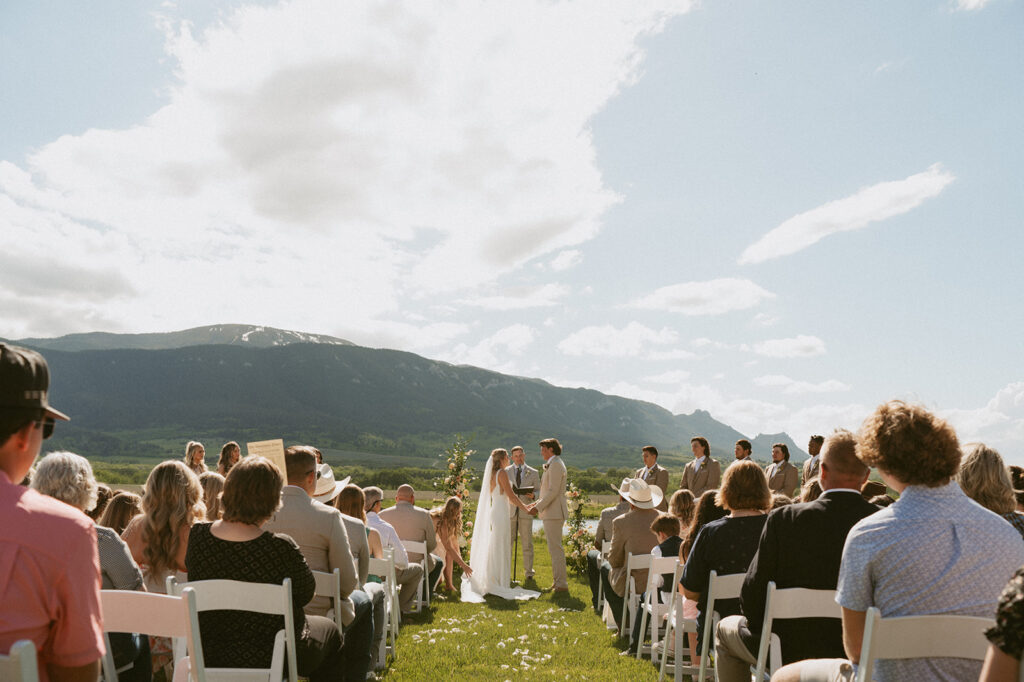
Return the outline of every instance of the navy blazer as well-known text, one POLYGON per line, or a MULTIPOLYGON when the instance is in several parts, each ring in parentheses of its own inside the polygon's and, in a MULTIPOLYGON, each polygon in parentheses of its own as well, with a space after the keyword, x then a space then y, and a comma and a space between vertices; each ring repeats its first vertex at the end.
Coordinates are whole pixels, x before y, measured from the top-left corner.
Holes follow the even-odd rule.
MULTIPOLYGON (((748 569, 741 593, 741 609, 747 620, 747 633, 742 627, 740 633, 749 649, 756 655, 764 616, 764 605, 768 581, 774 581, 777 589, 796 587, 815 589, 836 589, 843 548, 848 532, 859 520, 878 511, 878 507, 866 501, 858 492, 844 492, 825 493, 815 501, 784 506, 769 513, 760 539, 758 551, 748 569)), ((783 664, 811 658, 845 658, 840 619, 787 619, 773 622, 772 631, 780 637, 783 664)))

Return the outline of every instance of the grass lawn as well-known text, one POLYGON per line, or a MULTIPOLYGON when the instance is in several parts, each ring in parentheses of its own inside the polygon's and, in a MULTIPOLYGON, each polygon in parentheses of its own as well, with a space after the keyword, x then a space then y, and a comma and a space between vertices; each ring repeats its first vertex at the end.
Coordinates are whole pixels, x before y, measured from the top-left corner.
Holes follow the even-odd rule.
MULTIPOLYGON (((403 623, 397 642, 398 658, 385 673, 385 680, 601 680, 612 681, 657 679, 657 670, 649 661, 621 655, 628 643, 609 631, 593 611, 587 577, 569 574, 569 594, 546 592, 537 599, 526 601, 508 601, 488 596, 485 604, 461 603, 457 594, 437 592, 428 612, 412 616, 403 623)), ((530 581, 523 586, 537 590, 551 586, 550 558, 543 537, 539 534, 534 540, 536 583, 530 581)), ((518 563, 519 579, 523 576, 521 548, 518 563)), ((460 578, 456 569, 456 588, 460 578)))

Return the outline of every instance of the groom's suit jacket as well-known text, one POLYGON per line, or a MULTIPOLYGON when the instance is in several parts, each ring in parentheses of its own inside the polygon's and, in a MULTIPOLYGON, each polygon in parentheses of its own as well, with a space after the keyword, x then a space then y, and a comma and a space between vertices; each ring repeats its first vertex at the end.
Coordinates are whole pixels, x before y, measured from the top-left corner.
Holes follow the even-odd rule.
POLYGON ((539 519, 544 520, 566 519, 568 515, 567 503, 565 497, 567 474, 566 468, 559 456, 553 456, 545 464, 540 486, 540 494, 536 504, 539 519))
MULTIPOLYGON (((656 464, 648 474, 647 477, 642 479, 650 485, 655 485, 659 487, 663 495, 663 499, 657 508, 660 511, 667 511, 668 507, 668 500, 667 489, 669 482, 669 474, 668 470, 656 464)), ((644 472, 645 468, 639 468, 634 475, 635 478, 641 478, 644 472)))
MULTIPOLYGON (((521 484, 519 487, 534 487, 534 499, 532 500, 522 495, 517 497, 526 504, 531 504, 534 500, 538 499, 538 495, 540 483, 540 478, 536 469, 528 465, 524 465, 521 477, 521 484)), ((516 486, 515 464, 505 468, 505 470, 512 486, 516 486)), ((521 521, 526 521, 532 518, 529 513, 517 507, 513 509, 513 518, 517 513, 521 521)))
POLYGON ((766 468, 766 475, 768 479, 768 484, 769 490, 773 493, 781 493, 788 496, 792 496, 797 488, 799 488, 799 471, 794 465, 787 461, 769 464, 766 468))

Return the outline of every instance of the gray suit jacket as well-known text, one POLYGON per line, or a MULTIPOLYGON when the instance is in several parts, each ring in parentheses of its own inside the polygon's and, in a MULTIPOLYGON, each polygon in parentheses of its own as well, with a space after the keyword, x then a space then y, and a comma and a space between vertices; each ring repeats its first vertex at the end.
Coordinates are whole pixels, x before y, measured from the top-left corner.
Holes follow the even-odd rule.
MULTIPOLYGON (((407 540, 425 543, 428 553, 428 571, 433 569, 435 561, 429 553, 435 550, 437 543, 436 531, 428 511, 415 506, 414 504, 402 501, 396 503, 393 507, 384 510, 379 513, 380 518, 393 526, 401 540, 407 540)), ((422 558, 422 554, 409 552, 409 562, 418 563, 422 558)))
MULTIPOLYGON (((668 470, 656 464, 644 480, 650 485, 654 485, 658 486, 663 494, 663 500, 657 508, 660 511, 667 511, 668 503, 667 489, 669 482, 669 474, 668 470)), ((639 468, 634 475, 635 478, 640 478, 644 472, 644 468, 639 468)))
POLYGON ((705 491, 719 489, 721 479, 721 465, 716 461, 707 456, 699 471, 695 471, 695 459, 686 464, 680 484, 680 489, 686 489, 691 491, 695 498, 699 498, 705 491))
MULTIPOLYGON (((625 596, 626 581, 625 554, 628 552, 634 555, 647 554, 658 544, 656 535, 649 528, 659 514, 656 509, 633 509, 612 521, 612 545, 608 560, 612 568, 609 574, 609 582, 614 590, 620 597, 625 596)), ((633 571, 638 592, 642 592, 646 587, 648 572, 645 568, 633 571)))
MULTIPOLYGON (((310 498, 304 490, 295 486, 285 486, 282 491, 282 506, 263 527, 267 531, 286 534, 294 539, 311 570, 330 572, 335 568, 341 568, 341 592, 345 602, 350 593, 358 587, 358 577, 349 544, 349 537, 339 511, 310 498)), ((331 606, 329 597, 314 597, 305 608, 306 613, 313 615, 326 615, 331 606)), ((342 617, 351 607, 350 601, 347 609, 341 604, 342 617)))
POLYGON ((559 456, 552 456, 545 465, 544 472, 541 478, 540 494, 536 504, 538 516, 541 520, 551 520, 566 519, 568 515, 567 502, 565 498, 567 475, 567 471, 559 456))
MULTIPOLYGON (((528 465, 524 465, 524 470, 521 477, 521 487, 535 487, 533 500, 523 495, 518 496, 521 501, 528 505, 538 498, 540 482, 540 478, 536 469, 528 465)), ((516 488, 515 467, 514 463, 505 469, 511 485, 516 488)), ((523 510, 517 507, 513 509, 513 514, 518 514, 520 519, 524 521, 531 519, 531 515, 523 510)))

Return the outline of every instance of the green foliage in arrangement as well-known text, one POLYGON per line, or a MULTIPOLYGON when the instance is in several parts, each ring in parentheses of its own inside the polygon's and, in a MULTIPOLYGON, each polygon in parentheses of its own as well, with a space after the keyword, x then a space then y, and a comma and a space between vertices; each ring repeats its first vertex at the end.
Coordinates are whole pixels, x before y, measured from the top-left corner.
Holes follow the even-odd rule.
POLYGON ((563 540, 568 550, 566 554, 567 566, 575 575, 586 576, 587 566, 587 552, 593 547, 594 535, 585 528, 586 506, 589 501, 589 495, 578 487, 574 480, 569 479, 566 493, 569 516, 567 521, 569 530, 568 537, 563 540))

